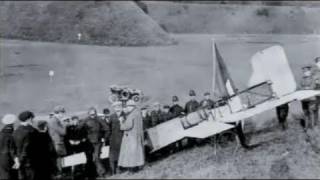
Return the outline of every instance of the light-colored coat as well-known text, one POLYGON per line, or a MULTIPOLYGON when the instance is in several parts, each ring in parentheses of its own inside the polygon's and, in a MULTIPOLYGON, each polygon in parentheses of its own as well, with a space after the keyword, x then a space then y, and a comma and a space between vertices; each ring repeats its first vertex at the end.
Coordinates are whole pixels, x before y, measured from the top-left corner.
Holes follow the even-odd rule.
POLYGON ((144 152, 143 138, 144 140, 143 133, 143 123, 141 113, 138 108, 136 108, 128 115, 125 121, 121 122, 120 123, 120 129, 124 132, 121 145, 119 158, 118 163, 119 166, 124 167, 135 167, 144 165, 145 161, 144 152))

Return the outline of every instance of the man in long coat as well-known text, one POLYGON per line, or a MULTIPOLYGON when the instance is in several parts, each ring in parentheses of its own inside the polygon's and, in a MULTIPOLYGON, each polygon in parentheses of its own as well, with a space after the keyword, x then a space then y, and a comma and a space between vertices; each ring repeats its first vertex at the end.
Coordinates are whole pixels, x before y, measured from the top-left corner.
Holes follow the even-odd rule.
POLYGON ((28 111, 23 111, 25 112, 20 113, 18 117, 21 122, 19 126, 15 131, 13 134, 14 140, 17 147, 17 155, 20 163, 19 174, 21 179, 26 180, 31 180, 35 179, 36 175, 36 168, 37 156, 36 149, 39 144, 37 144, 37 131, 32 125, 34 115, 32 112, 28 111))
POLYGON ((16 173, 13 167, 18 168, 19 164, 18 159, 16 155, 16 148, 12 134, 13 134, 14 128, 14 123, 17 119, 16 115, 11 114, 7 114, 2 118, 2 122, 5 126, 3 128, 0 133, 0 179, 9 179, 7 180, 16 179, 17 177, 17 171, 16 173))
POLYGON ((145 162, 144 151, 144 146, 143 142, 144 138, 143 129, 143 125, 142 118, 140 110, 136 105, 134 101, 130 100, 127 103, 125 108, 126 118, 120 121, 120 129, 124 132, 120 151, 119 162, 119 166, 122 167, 127 168, 134 171, 143 166, 145 162))
POLYGON ((37 124, 38 129, 37 138, 37 144, 39 144, 36 149, 37 160, 35 168, 37 173, 36 174, 35 179, 49 179, 47 180, 53 179, 57 169, 56 163, 57 161, 57 155, 54 146, 53 142, 48 132, 48 126, 46 121, 42 120, 38 122, 38 126, 37 124))
POLYGON ((66 155, 66 150, 64 142, 64 137, 66 133, 66 125, 61 121, 65 120, 62 118, 65 118, 65 109, 64 107, 59 105, 54 108, 53 116, 50 119, 48 123, 49 131, 49 133, 53 141, 55 149, 57 153, 57 162, 58 174, 61 175, 62 171, 61 163, 62 157, 66 155))
POLYGON ((116 102, 112 104, 112 106, 115 111, 110 117, 110 141, 109 139, 110 144, 109 161, 111 169, 113 175, 117 173, 118 169, 118 162, 120 150, 123 134, 123 133, 120 129, 120 122, 119 118, 121 118, 122 114, 122 103, 120 102, 116 102))

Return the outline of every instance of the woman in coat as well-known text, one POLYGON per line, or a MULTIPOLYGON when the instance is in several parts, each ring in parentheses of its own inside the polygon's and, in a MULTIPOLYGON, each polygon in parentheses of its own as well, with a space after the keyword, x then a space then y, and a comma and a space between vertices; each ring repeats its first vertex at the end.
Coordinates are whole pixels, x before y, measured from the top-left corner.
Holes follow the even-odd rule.
POLYGON ((144 165, 145 161, 143 139, 144 141, 143 132, 143 125, 141 113, 139 109, 136 105, 134 101, 130 100, 129 100, 125 108, 125 112, 127 115, 125 119, 120 121, 120 129, 124 132, 121 146, 119 160, 119 166, 132 170, 136 170, 136 168, 138 168, 144 165))

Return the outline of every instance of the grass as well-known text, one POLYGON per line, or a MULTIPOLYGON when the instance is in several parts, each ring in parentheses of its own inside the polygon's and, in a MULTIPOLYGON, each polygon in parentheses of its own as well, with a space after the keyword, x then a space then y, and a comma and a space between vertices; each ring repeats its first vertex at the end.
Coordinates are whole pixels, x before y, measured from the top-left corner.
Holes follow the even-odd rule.
MULTIPOLYGON (((68 112, 83 111, 94 104, 100 111, 105 107, 109 105, 107 99, 109 85, 114 83, 128 84, 141 89, 152 98, 149 102, 158 101, 165 104, 171 101, 171 95, 177 94, 181 100, 181 104, 186 102, 189 88, 195 89, 200 100, 201 94, 211 88, 212 61, 211 52, 211 38, 215 37, 220 51, 238 88, 244 89, 251 73, 250 58, 255 52, 276 44, 281 44, 284 48, 295 76, 299 80, 302 65, 312 62, 314 57, 318 56, 319 36, 293 35, 205 35, 186 34, 173 36, 180 42, 176 45, 167 46, 133 47, 113 47, 78 45, 10 40, 0 40, 0 53, 5 69, 4 73, 11 76, 1 76, 0 81, 0 114, 11 113, 18 113, 28 108, 37 114, 48 114, 56 104, 62 104, 66 106, 68 112), (50 83, 48 74, 49 70, 54 70, 56 75, 50 83)), ((251 178, 288 177, 303 178, 301 177, 317 178, 319 170, 318 145, 317 131, 311 136, 311 140, 306 141, 306 136, 298 125, 295 116, 291 115, 290 120, 290 128, 286 133, 275 128, 274 111, 268 111, 247 121, 247 127, 253 125, 253 129, 268 129, 251 135, 251 142, 267 142, 251 152, 241 149, 237 150, 236 157, 230 157, 233 147, 229 145, 219 149, 217 157, 213 154, 214 148, 206 146, 184 151, 173 155, 165 159, 146 166, 142 172, 133 175, 125 173, 114 178, 211 178, 251 178), (282 169, 284 173, 270 172, 271 166, 282 169), (283 153, 290 151, 289 155, 283 157, 283 153)), ((299 112, 299 105, 293 105, 289 110, 294 114, 299 112)))

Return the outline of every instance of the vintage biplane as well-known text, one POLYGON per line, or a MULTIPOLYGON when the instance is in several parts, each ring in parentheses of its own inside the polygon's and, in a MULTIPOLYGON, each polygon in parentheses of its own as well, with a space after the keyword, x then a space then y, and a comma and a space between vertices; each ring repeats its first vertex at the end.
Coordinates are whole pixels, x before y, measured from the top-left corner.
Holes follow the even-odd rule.
POLYGON ((297 85, 283 48, 277 45, 268 48, 258 52, 252 56, 251 65, 253 71, 248 83, 248 88, 240 91, 236 89, 235 85, 230 75, 223 59, 214 40, 212 40, 213 66, 213 93, 221 97, 217 102, 213 109, 201 109, 186 116, 178 117, 158 125, 147 130, 147 137, 153 153, 154 152, 184 138, 206 138, 218 134, 235 127, 232 123, 238 123, 265 111, 275 108, 280 105, 292 102, 297 100, 299 101, 313 96, 320 95, 320 91, 312 90, 297 90, 297 85))

